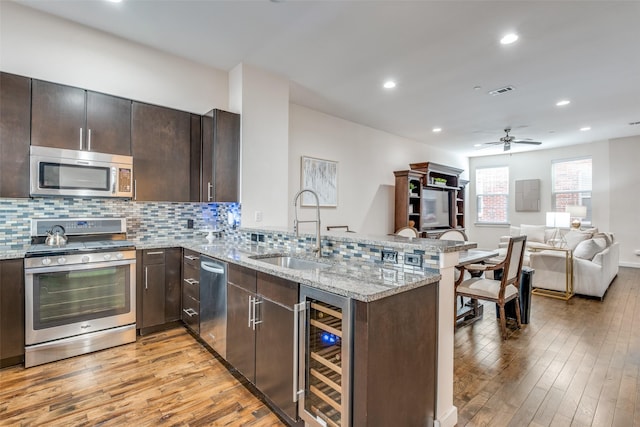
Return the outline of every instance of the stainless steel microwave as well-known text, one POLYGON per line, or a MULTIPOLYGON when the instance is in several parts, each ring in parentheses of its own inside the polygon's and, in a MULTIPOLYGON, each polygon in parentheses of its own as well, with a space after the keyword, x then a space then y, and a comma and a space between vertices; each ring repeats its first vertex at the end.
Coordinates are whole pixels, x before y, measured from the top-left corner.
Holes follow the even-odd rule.
POLYGON ((129 156, 114 155, 87 151, 82 151, 36 146, 30 146, 30 196, 60 196, 133 198, 133 158, 129 156))

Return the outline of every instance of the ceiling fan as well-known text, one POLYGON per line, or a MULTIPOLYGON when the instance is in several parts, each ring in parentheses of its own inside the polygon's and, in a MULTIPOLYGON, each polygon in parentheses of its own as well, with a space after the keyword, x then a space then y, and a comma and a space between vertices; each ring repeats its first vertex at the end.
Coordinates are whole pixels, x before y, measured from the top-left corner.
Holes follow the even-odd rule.
POLYGON ((513 136, 510 136, 509 133, 512 130, 509 128, 505 128, 504 131, 506 134, 506 136, 502 137, 497 141, 485 143, 485 145, 491 145, 504 144, 503 151, 510 151, 512 143, 527 144, 534 145, 539 145, 543 142, 534 141, 527 139, 517 139, 513 136))

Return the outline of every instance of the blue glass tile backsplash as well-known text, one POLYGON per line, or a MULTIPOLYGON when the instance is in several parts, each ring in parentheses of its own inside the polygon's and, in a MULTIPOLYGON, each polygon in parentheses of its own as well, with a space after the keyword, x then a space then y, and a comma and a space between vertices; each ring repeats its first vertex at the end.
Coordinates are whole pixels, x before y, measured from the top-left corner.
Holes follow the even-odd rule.
POLYGON ((240 203, 218 203, 136 202, 120 199, 80 198, 49 198, 15 199, 0 198, 0 246, 17 247, 30 243, 30 219, 48 217, 124 217, 127 221, 127 238, 136 241, 143 241, 151 239, 175 238, 184 239, 205 236, 201 229, 208 228, 220 229, 228 237, 239 237, 237 229, 240 225, 240 203), (189 219, 194 221, 193 229, 186 228, 189 219))

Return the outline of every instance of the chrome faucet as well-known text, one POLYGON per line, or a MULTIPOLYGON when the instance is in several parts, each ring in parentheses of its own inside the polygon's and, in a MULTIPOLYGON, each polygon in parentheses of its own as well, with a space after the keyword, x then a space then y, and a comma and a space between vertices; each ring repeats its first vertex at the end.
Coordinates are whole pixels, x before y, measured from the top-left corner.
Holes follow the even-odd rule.
POLYGON ((316 192, 312 190, 308 189, 303 189, 298 191, 294 197, 294 230, 296 237, 299 236, 299 223, 309 223, 316 222, 316 248, 313 250, 318 258, 322 257, 321 249, 320 228, 321 230, 320 221, 319 198, 316 192), (297 202, 300 197, 304 192, 308 192, 312 194, 315 198, 316 202, 316 220, 310 220, 302 221, 298 220, 297 213, 297 202))

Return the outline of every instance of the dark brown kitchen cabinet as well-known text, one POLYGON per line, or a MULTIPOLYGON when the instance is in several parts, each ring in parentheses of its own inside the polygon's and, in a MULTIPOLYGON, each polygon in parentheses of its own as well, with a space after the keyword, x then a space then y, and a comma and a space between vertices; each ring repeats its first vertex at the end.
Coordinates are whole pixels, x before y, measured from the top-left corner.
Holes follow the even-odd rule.
POLYGON ((0 73, 0 197, 11 198, 24 198, 29 197, 29 156, 31 109, 31 82, 29 78, 6 73, 0 73))
POLYGON ((189 113, 152 105, 134 102, 132 109, 132 150, 134 161, 134 199, 138 201, 162 201, 185 202, 190 201, 190 158, 191 136, 191 117, 189 113))
POLYGON ((149 249, 137 251, 137 327, 142 335, 155 330, 180 318, 181 296, 180 280, 181 270, 180 263, 181 257, 179 248, 163 249, 149 249))
POLYGON ((297 420, 296 406, 292 400, 293 366, 293 330, 294 326, 293 307, 298 297, 298 287, 297 283, 235 265, 229 263, 228 272, 227 311, 227 361, 232 365, 260 390, 282 415, 292 420, 297 420))
POLYGON ((129 100, 82 89, 33 79, 32 84, 32 96, 31 141, 32 145, 124 155, 131 155, 131 101, 129 100))
POLYGON ((23 259, 0 260, 0 368, 22 363, 24 360, 24 335, 25 327, 24 312, 25 302, 24 297, 25 293, 23 259))
POLYGON ((202 116, 202 144, 201 169, 200 202, 239 202, 239 173, 240 151, 240 115, 222 110, 215 109, 202 116))

